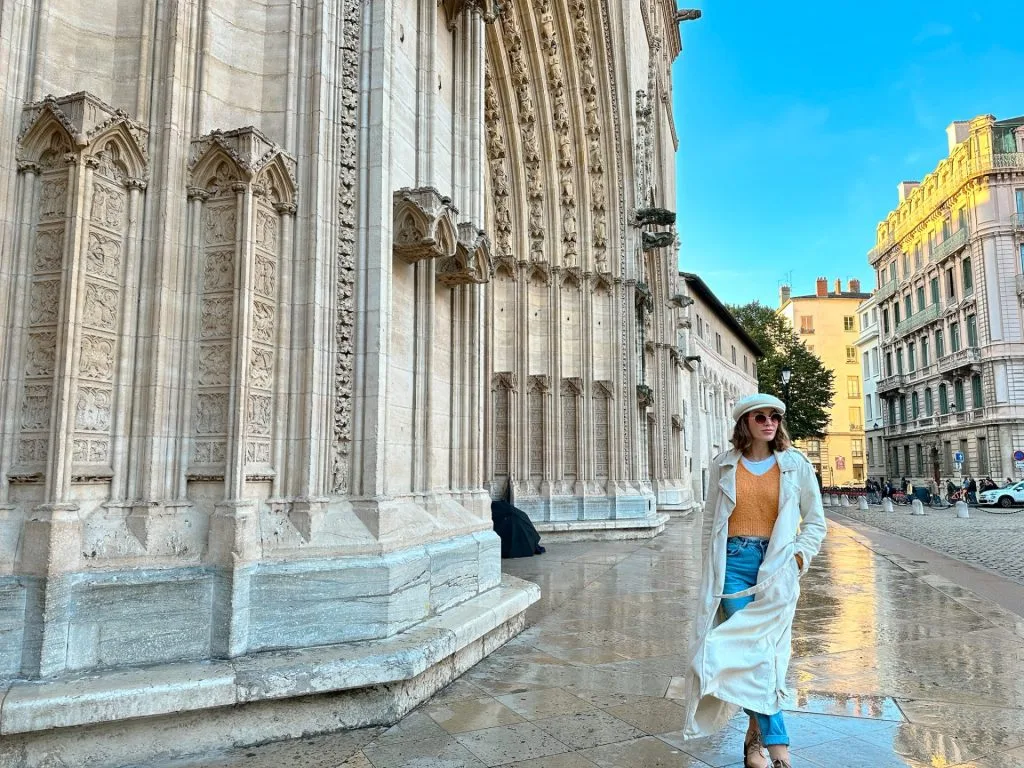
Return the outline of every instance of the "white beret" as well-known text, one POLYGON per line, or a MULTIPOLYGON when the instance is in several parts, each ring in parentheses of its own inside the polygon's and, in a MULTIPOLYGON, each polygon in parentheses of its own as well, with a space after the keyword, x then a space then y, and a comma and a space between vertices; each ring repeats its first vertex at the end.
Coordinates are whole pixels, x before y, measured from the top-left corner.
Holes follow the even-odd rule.
POLYGON ((740 418, 749 412, 763 408, 774 408, 784 415, 786 411, 786 406, 781 400, 769 394, 761 393, 757 393, 742 398, 736 403, 733 409, 732 414, 734 421, 739 421, 740 418))

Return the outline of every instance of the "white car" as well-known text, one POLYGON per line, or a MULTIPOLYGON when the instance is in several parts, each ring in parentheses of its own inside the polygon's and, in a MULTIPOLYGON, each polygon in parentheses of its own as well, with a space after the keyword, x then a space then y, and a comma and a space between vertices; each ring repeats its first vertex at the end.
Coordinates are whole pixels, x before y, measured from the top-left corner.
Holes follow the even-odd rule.
POLYGON ((978 495, 978 501, 980 505, 997 505, 1004 508, 1009 508, 1016 504, 1024 504, 1024 482, 1017 482, 1001 488, 992 489, 982 492, 978 495))

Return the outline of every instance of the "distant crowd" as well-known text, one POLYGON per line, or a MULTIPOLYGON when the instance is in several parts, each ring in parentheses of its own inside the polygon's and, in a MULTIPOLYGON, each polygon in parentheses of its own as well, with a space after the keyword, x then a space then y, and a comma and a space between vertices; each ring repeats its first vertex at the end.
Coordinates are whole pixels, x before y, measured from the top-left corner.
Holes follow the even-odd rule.
MULTIPOLYGON (((949 478, 945 484, 945 500, 951 504, 961 500, 973 504, 977 503, 977 493, 1002 487, 989 476, 979 480, 967 475, 959 481, 949 478)), ((872 498, 877 502, 884 498, 895 498, 902 496, 913 498, 916 488, 920 488, 904 477, 896 484, 890 479, 881 478, 874 480, 869 478, 865 483, 864 490, 871 502, 872 498)), ((933 478, 929 478, 926 485, 927 495, 926 502, 934 497, 942 498, 939 483, 933 478)), ((1007 477, 1004 485, 1010 485, 1013 481, 1007 477)))

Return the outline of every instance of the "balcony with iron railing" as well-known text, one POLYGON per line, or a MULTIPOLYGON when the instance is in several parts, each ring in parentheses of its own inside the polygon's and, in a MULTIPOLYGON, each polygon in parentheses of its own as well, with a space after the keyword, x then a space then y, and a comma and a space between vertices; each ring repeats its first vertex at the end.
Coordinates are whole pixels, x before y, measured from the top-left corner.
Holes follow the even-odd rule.
POLYGON ((1024 274, 1020 274, 1016 276, 1016 291, 1019 297, 1024 298, 1024 274))
POLYGON ((930 305, 924 309, 898 323, 895 330, 897 335, 903 335, 939 318, 940 314, 940 309, 939 304, 935 303, 930 305))
POLYGON ((897 279, 892 279, 877 288, 875 294, 876 303, 879 303, 895 293, 897 289, 898 283, 897 279))
POLYGON ((976 347, 966 347, 954 352, 953 352, 940 359, 937 364, 939 374, 946 374, 961 368, 981 362, 981 357, 980 350, 976 347))
POLYGON ((876 391, 878 395, 883 395, 889 392, 899 391, 904 389, 906 385, 905 375, 901 374, 890 375, 879 380, 876 386, 876 391))
POLYGON ((970 238, 970 233, 968 227, 962 227, 957 232, 946 238, 943 242, 933 249, 929 259, 931 263, 937 264, 941 262, 949 256, 967 244, 970 238))
POLYGON ((1017 231, 1024 231, 1024 212, 1019 212, 1014 214, 1011 218, 1011 222, 1014 230, 1017 231))

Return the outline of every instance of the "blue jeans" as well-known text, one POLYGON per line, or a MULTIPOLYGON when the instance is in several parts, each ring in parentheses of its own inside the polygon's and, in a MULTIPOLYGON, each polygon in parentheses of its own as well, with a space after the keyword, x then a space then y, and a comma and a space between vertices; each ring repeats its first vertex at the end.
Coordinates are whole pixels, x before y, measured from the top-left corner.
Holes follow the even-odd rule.
MULTIPOLYGON (((746 537, 740 536, 727 538, 726 566, 723 593, 730 594, 750 588, 756 584, 758 571, 763 561, 769 540, 765 538, 746 537)), ((771 715, 744 710, 748 715, 757 718, 764 745, 789 745, 789 739, 781 711, 771 715)), ((739 598, 725 599, 721 601, 722 608, 727 618, 753 601, 754 595, 739 598)))

